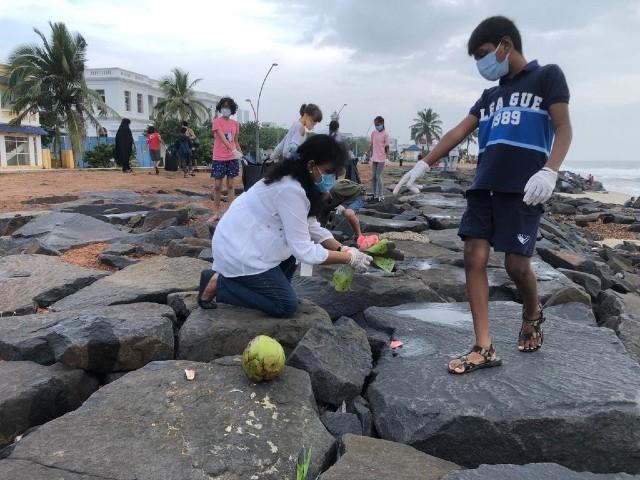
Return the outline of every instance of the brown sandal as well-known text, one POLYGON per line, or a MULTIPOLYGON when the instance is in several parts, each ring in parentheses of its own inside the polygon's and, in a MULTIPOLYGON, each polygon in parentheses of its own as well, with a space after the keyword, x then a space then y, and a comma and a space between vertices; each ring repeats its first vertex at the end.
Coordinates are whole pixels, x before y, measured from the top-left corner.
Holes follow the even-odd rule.
POLYGON ((540 314, 538 318, 531 320, 526 318, 524 312, 524 307, 522 317, 523 325, 520 330, 518 338, 518 342, 523 344, 518 346, 519 351, 523 353, 531 353, 537 351, 542 347, 544 340, 544 333, 541 325, 545 320, 542 305, 539 303, 540 314), (533 348, 524 349, 524 343, 538 338, 540 338, 539 344, 533 348), (524 328, 525 324, 530 326, 533 328, 533 332, 527 333, 524 332, 524 328))
POLYGON ((460 375, 461 374, 465 374, 477 369, 494 367, 502 364, 502 360, 497 355, 494 346, 492 345, 487 349, 475 344, 469 353, 456 358, 461 362, 459 366, 454 368, 447 366, 449 373, 460 375), (473 352, 477 353, 483 357, 484 361, 481 363, 474 363, 469 360, 468 355, 473 352), (456 369, 462 367, 465 369, 461 372, 456 371, 456 369))

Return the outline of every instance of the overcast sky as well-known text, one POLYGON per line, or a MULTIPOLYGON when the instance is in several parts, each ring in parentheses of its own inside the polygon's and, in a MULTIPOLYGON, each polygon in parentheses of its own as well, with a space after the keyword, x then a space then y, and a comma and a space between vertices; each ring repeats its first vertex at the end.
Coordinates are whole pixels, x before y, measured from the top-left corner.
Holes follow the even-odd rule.
POLYGON ((231 94, 240 104, 248 97, 256 99, 261 80, 272 62, 280 63, 267 80, 261 103, 261 120, 289 125, 296 119, 299 106, 304 102, 319 103, 327 118, 334 109, 347 102, 341 116, 342 131, 360 135, 366 134, 375 115, 385 116, 388 132, 402 143, 409 141, 409 126, 418 110, 429 106, 441 115, 446 130, 458 123, 489 83, 480 77, 465 48, 470 31, 485 17, 501 13, 515 20, 522 33, 524 53, 528 60, 560 64, 571 88, 571 111, 574 127, 574 141, 568 157, 570 163, 623 161, 639 165, 638 146, 640 98, 640 0, 533 0, 527 1, 481 0, 252 0, 168 2, 145 0, 23 0, 0 3, 0 63, 17 44, 37 41, 32 26, 48 32, 47 21, 64 21, 70 30, 80 32, 88 42, 88 67, 121 67, 157 78, 179 65, 195 78, 203 78, 199 88, 217 94, 231 94))

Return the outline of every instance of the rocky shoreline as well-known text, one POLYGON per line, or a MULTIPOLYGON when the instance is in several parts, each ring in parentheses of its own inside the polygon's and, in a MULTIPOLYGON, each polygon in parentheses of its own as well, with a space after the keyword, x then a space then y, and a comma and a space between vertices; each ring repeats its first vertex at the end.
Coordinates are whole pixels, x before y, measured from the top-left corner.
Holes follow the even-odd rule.
MULTIPOLYGON (((47 210, 0 215, 0 437, 0 478, 59 480, 120 479, 295 479, 295 466, 302 449, 311 449, 311 478, 334 479, 621 479, 640 478, 640 247, 628 241, 613 248, 599 244, 598 226, 609 225, 634 234, 640 225, 640 205, 623 206, 555 195, 546 206, 533 261, 548 319, 543 350, 524 356, 515 347, 521 312, 519 293, 502 268, 503 256, 492 252, 489 264, 490 308, 494 340, 505 365, 456 378, 445 370, 446 359, 468 349, 473 335, 465 288, 462 244, 456 233, 465 205, 463 194, 472 179, 469 172, 433 172, 421 182, 422 193, 388 196, 383 203, 368 203, 360 214, 364 231, 391 236, 405 257, 390 275, 377 270, 355 275, 351 292, 336 293, 331 284, 332 267, 316 267, 311 277, 293 277, 302 304, 292 320, 273 319, 254 311, 222 305, 212 312, 196 308, 195 295, 200 270, 210 266, 212 228, 205 223, 209 211, 194 204, 207 201, 206 191, 142 194, 121 190, 39 200, 47 210), (237 355, 256 334, 269 334, 284 346, 288 360, 283 374, 272 382, 254 385, 242 374, 237 355), (95 269, 66 261, 92 251, 95 269), (194 381, 185 379, 184 369, 196 370, 194 381), (392 340, 401 341, 402 348, 389 348, 392 340)), ((560 176, 558 191, 574 192, 600 188, 567 173, 560 176)), ((385 180, 389 187, 403 172, 391 167, 385 180)), ((348 234, 347 225, 337 225, 337 235, 348 234)))

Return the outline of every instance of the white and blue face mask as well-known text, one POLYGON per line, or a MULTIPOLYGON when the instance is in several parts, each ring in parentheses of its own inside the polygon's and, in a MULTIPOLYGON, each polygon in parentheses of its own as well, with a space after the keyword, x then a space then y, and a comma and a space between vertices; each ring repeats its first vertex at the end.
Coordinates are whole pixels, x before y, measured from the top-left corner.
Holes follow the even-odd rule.
POLYGON ((336 180, 336 174, 324 174, 319 170, 317 166, 315 167, 321 175, 321 180, 314 183, 320 192, 324 193, 328 192, 332 189, 335 184, 336 180))
POLYGON ((509 64, 508 62, 510 53, 507 54, 502 62, 499 62, 496 57, 496 54, 501 44, 499 44, 494 51, 487 54, 476 62, 478 70, 481 76, 490 81, 496 81, 509 73, 509 64))
POLYGON ((228 118, 231 116, 231 109, 226 107, 224 107, 220 110, 223 117, 228 118))
POLYGON ((378 132, 380 132, 384 130, 384 124, 378 124, 374 126, 378 132))

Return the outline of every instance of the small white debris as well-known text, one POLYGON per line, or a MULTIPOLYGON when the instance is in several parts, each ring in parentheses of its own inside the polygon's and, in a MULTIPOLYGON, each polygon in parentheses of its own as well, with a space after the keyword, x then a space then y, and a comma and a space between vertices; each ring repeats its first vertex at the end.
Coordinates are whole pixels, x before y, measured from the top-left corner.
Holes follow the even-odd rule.
POLYGON ((270 399, 268 395, 266 395, 263 399, 261 403, 264 409, 275 410, 277 409, 277 406, 275 404, 271 403, 270 399))
POLYGON ((195 370, 191 369, 186 369, 184 370, 186 378, 189 381, 191 381, 195 379, 195 370))
POLYGON ((230 425, 226 427, 225 430, 228 434, 229 433, 232 431, 232 425, 230 425))
POLYGON ((250 395, 250 398, 253 399, 256 397, 256 393, 254 392, 253 391, 250 395))
POLYGON ((274 454, 278 452, 278 447, 270 441, 267 441, 268 444, 271 450, 271 454, 272 452, 274 454))

